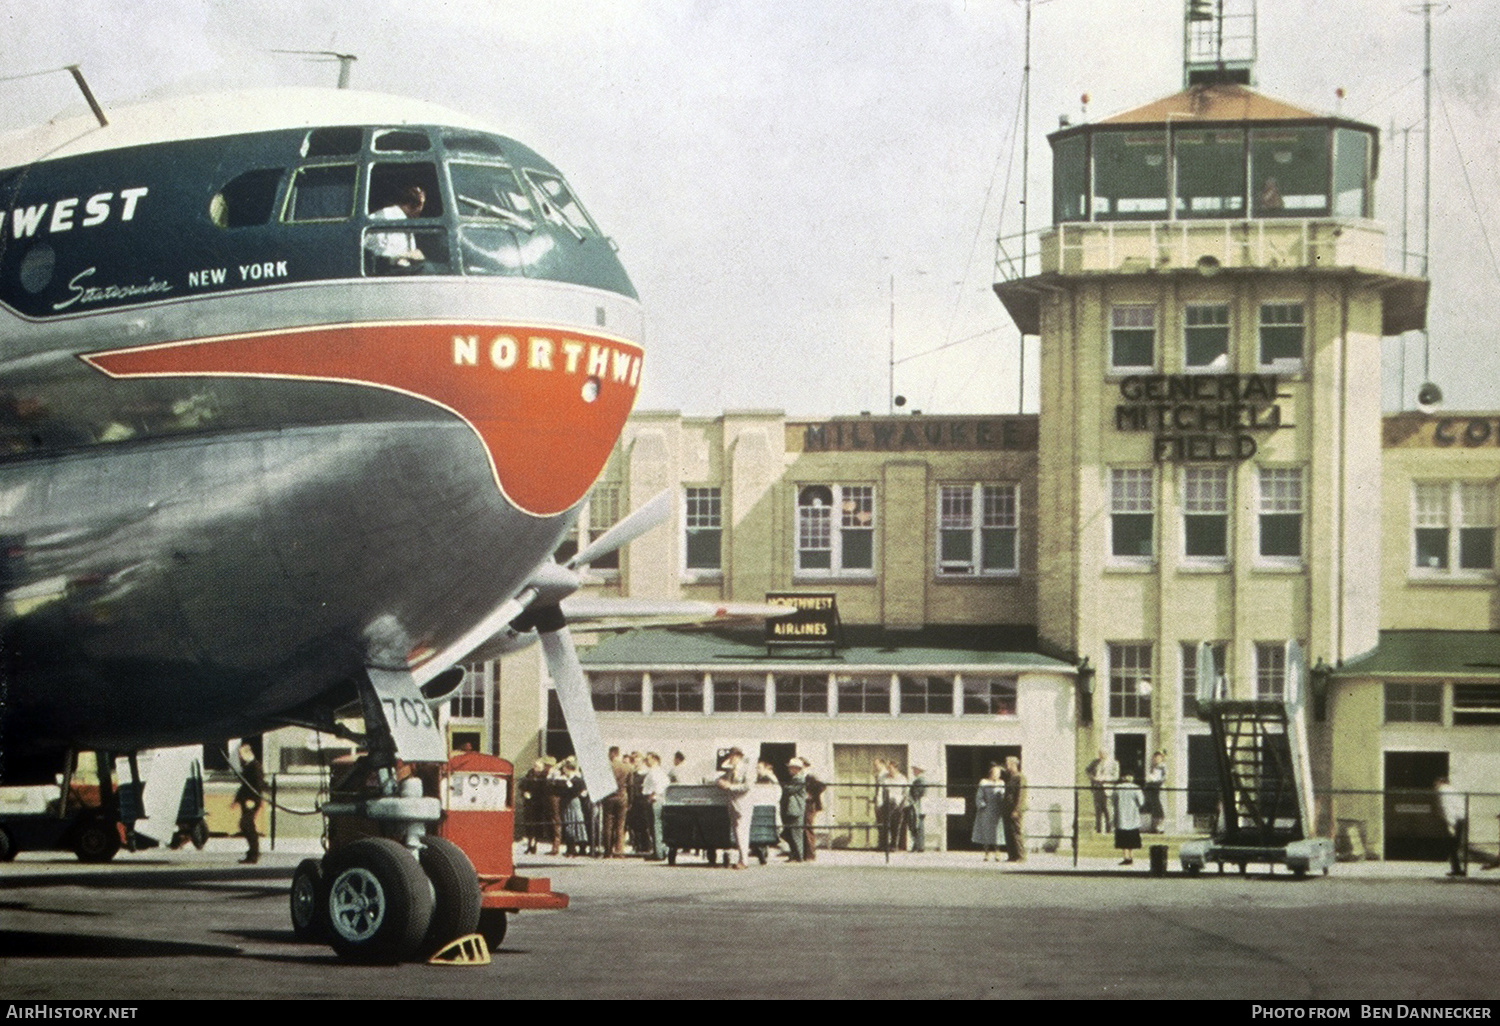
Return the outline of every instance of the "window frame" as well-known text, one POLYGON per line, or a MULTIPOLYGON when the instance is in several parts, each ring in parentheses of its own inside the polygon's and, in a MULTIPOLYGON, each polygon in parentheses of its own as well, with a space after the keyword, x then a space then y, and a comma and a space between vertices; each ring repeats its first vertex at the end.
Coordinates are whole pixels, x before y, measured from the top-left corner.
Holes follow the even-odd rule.
POLYGON ((1107 562, 1115 567, 1149 567, 1155 564, 1157 549, 1156 529, 1157 503, 1157 475, 1155 467, 1107 467, 1106 482, 1106 497, 1109 519, 1106 532, 1107 562), (1150 551, 1145 553, 1125 553, 1118 551, 1120 517, 1146 518, 1147 530, 1145 536, 1150 551), (1120 487, 1126 480, 1146 481, 1145 499, 1138 493, 1131 494, 1132 489, 1120 487), (1137 508, 1144 501, 1145 508, 1137 508))
POLYGON ((1107 706, 1109 720, 1151 721, 1152 717, 1152 695, 1155 677, 1155 645, 1150 641, 1106 642, 1107 663, 1107 706), (1133 690, 1127 690, 1127 685, 1133 685, 1133 690))
POLYGON ((878 553, 877 534, 879 520, 877 488, 874 483, 827 483, 820 481, 793 481, 793 580, 824 580, 840 578, 871 580, 875 579, 878 553), (869 534, 870 567, 849 567, 845 553, 846 533, 855 531, 869 534), (810 512, 826 507, 802 504, 804 492, 816 488, 827 488, 831 499, 825 515, 811 517, 810 512), (803 545, 810 537, 804 530, 804 524, 814 524, 823 519, 828 541, 827 548, 814 548, 803 545), (848 493, 868 491, 869 510, 846 510, 848 493), (829 567, 804 567, 804 552, 829 552, 829 567), (851 525, 847 522, 851 512, 857 516, 861 512, 869 512, 869 525, 851 525))
POLYGON ((1252 646, 1253 662, 1254 698, 1259 701, 1285 701, 1289 662, 1287 656, 1288 641, 1255 641, 1252 646))
POLYGON ((808 715, 829 716, 828 673, 773 673, 774 713, 778 715, 808 715), (799 683, 796 691, 790 691, 783 687, 783 681, 795 680, 799 683), (797 708, 786 708, 793 703, 785 701, 795 694, 797 708), (808 708, 810 698, 812 707, 808 708))
POLYGON ((1019 484, 1011 482, 980 482, 966 483, 948 482, 937 486, 937 517, 935 575, 942 579, 992 577, 1013 577, 1019 575, 1019 484), (985 540, 994 532, 1008 532, 1008 564, 993 568, 987 565, 985 540), (944 559, 945 547, 950 535, 968 534, 969 559, 944 559), (948 497, 958 498, 967 493, 967 509, 963 512, 948 512, 948 497), (987 523, 991 518, 999 522, 987 523))
POLYGON ((721 675, 711 673, 707 675, 709 690, 712 696, 712 710, 714 714, 745 715, 759 716, 768 713, 768 686, 764 673, 725 674, 721 675), (721 698, 721 686, 734 685, 734 708, 725 708, 721 698), (759 698, 759 708, 746 708, 746 696, 759 698))
POLYGON ((893 702, 891 674, 857 673, 835 673, 834 678, 834 694, 836 715, 869 716, 891 716, 893 702))
POLYGON ((1223 568, 1230 564, 1233 538, 1233 477, 1230 466, 1222 464, 1187 464, 1181 468, 1179 483, 1180 488, 1179 505, 1182 534, 1181 556, 1186 564, 1204 567, 1223 568), (1193 532, 1189 530, 1189 517, 1204 521, 1212 519, 1222 522, 1222 551, 1217 553, 1191 552, 1190 548, 1193 532), (1223 486, 1217 495, 1203 496, 1201 483, 1195 488, 1191 480, 1196 477, 1216 477, 1220 480, 1213 487, 1223 486))
POLYGON ((1426 581, 1492 582, 1496 575, 1496 535, 1500 525, 1496 513, 1497 485, 1490 479, 1447 479, 1443 480, 1413 480, 1411 489, 1410 576, 1426 581), (1419 532, 1443 532, 1443 566, 1423 565, 1419 532), (1484 538, 1489 556, 1488 566, 1465 565, 1470 541, 1476 537, 1484 538), (1440 495, 1441 504, 1430 512, 1424 512, 1422 497, 1424 492, 1440 495), (1483 492, 1478 518, 1489 523, 1469 523, 1477 517, 1467 498, 1483 492), (1441 512, 1442 523, 1423 523, 1424 519, 1433 520, 1433 512, 1441 512))
POLYGON ((1264 466, 1257 467, 1256 524, 1256 561, 1261 567, 1301 568, 1306 558, 1308 535, 1306 518, 1307 514, 1306 471, 1304 466, 1264 466), (1267 553, 1266 548, 1268 536, 1267 517, 1286 518, 1297 517, 1298 529, 1298 550, 1296 554, 1284 553, 1267 553), (1269 494, 1267 486, 1270 480, 1293 480, 1292 474, 1296 482, 1296 509, 1268 508, 1287 501, 1285 496, 1269 494))
POLYGON ((1442 726, 1443 722, 1443 684, 1403 681, 1384 681, 1382 689, 1382 724, 1421 724, 1442 726), (1405 695, 1398 697, 1392 694, 1396 691, 1405 691, 1405 695), (1419 715, 1426 709, 1433 714, 1429 716, 1419 715), (1403 715, 1392 715, 1399 710, 1403 715))
POLYGON ((708 685, 705 673, 683 672, 650 673, 650 714, 655 715, 704 715, 707 710, 708 685), (669 692, 673 694, 671 701, 675 708, 662 709, 661 696, 669 692), (689 699, 689 707, 694 692, 696 696, 696 708, 682 707, 685 695, 689 699))
POLYGON ((1160 336, 1157 320, 1157 306, 1153 304, 1131 303, 1111 304, 1107 340, 1108 349, 1107 364, 1111 376, 1119 376, 1155 372, 1160 350, 1160 336), (1117 360, 1117 347, 1116 332, 1137 332, 1149 329, 1150 335, 1151 360, 1144 364, 1122 363, 1117 360), (1117 323, 1132 319, 1132 316, 1140 316, 1145 320, 1149 320, 1149 325, 1117 323))
POLYGON ((1234 350, 1234 318, 1231 302, 1190 302, 1182 305, 1181 364, 1185 374, 1233 373, 1236 364, 1234 350), (1216 332, 1221 329, 1224 333, 1223 364, 1218 366, 1218 356, 1206 363, 1190 363, 1189 358, 1191 333, 1196 329, 1202 331, 1212 330, 1216 332), (1201 315, 1210 312, 1223 312, 1224 323, 1190 324, 1196 313, 1201 315))
POLYGON ((988 716, 1014 718, 1019 717, 1019 696, 1018 677, 1014 675, 962 674, 959 678, 959 716, 988 716), (983 694, 977 690, 984 685, 983 694))
POLYGON ((682 510, 682 541, 680 573, 687 580, 714 580, 722 578, 724 561, 723 550, 723 488, 719 485, 684 485, 681 492, 682 510), (716 559, 714 566, 695 566, 692 562, 692 540, 696 534, 706 537, 710 532, 718 538, 714 547, 716 559), (709 501, 712 508, 712 527, 707 522, 695 523, 695 519, 702 519, 707 515, 702 511, 695 512, 695 502, 709 501))
POLYGON ((955 711, 954 696, 955 679, 953 674, 928 673, 924 674, 898 674, 898 685, 900 693, 899 712, 901 716, 953 716, 955 711), (934 703, 943 707, 938 709, 931 708, 934 703), (922 705, 921 709, 908 707, 922 705))
MULTIPOLYGON (((1179 646, 1180 663, 1178 681, 1179 685, 1181 714, 1184 719, 1199 719, 1197 692, 1197 657, 1200 641, 1180 641, 1179 646)), ((1226 683, 1233 679, 1227 666, 1229 647, 1228 641, 1216 640, 1207 640, 1214 653, 1215 661, 1221 677, 1226 683)))
POLYGON ((590 672, 588 678, 592 706, 597 713, 623 713, 642 714, 645 710, 645 674, 637 672, 590 672), (602 694, 595 686, 602 682, 610 684, 610 689, 602 694), (606 708, 600 701, 601 697, 611 699, 610 708, 606 708), (621 702, 622 696, 628 705, 622 708, 621 702))
POLYGON ((1300 301, 1262 301, 1257 308, 1256 359, 1258 369, 1265 373, 1273 373, 1285 375, 1302 375, 1307 359, 1307 335, 1306 304, 1300 301), (1299 350, 1297 357, 1281 357, 1266 360, 1266 331, 1296 326, 1299 331, 1299 350), (1267 321, 1267 310, 1289 310, 1293 308, 1297 310, 1297 321, 1267 321))

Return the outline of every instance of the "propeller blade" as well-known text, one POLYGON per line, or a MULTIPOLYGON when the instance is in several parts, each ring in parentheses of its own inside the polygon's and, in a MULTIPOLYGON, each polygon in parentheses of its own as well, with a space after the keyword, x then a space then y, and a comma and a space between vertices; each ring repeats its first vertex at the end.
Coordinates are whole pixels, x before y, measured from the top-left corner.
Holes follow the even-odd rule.
POLYGON ((596 803, 616 791, 617 785, 592 703, 591 693, 583 672, 571 635, 565 625, 558 629, 541 631, 540 640, 548 667, 590 798, 596 803))
POLYGON ((580 551, 569 561, 568 566, 573 567, 588 564, 601 556, 617 550, 666 520, 672 512, 673 493, 671 489, 665 489, 650 500, 610 528, 599 538, 580 551))

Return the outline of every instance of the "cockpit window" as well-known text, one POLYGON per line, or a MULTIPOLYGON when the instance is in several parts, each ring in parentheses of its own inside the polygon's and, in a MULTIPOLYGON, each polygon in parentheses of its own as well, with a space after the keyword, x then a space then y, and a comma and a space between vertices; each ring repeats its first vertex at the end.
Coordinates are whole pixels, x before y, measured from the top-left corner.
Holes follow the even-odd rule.
POLYGON ((431 148, 431 140, 425 131, 411 130, 393 130, 378 131, 374 134, 372 148, 378 152, 425 152, 431 148))
POLYGON ((210 200, 210 216, 214 224, 221 228, 229 228, 265 224, 271 219, 279 186, 285 172, 283 168, 249 170, 224 185, 210 200))
POLYGON ((468 155, 495 157, 504 157, 504 153, 498 141, 492 137, 475 133, 448 133, 443 136, 444 147, 451 153, 462 153, 468 155))
POLYGON ((387 218, 433 218, 443 216, 443 206, 436 165, 430 162, 405 163, 382 162, 371 165, 370 171, 368 212, 373 216, 387 218), (417 213, 399 213, 396 208, 401 208, 410 202, 414 188, 421 192, 422 200, 417 213))
POLYGON ((363 129, 358 127, 333 127, 316 129, 309 132, 304 140, 301 152, 303 157, 335 156, 355 155, 360 152, 363 139, 363 129))
POLYGON ((524 173, 536 192, 542 216, 554 223, 566 228, 580 240, 588 236, 597 236, 601 234, 563 180, 558 176, 528 168, 524 173))
POLYGON ((459 216, 466 220, 500 222, 531 232, 536 228, 536 212, 524 188, 512 169, 504 166, 453 161, 448 164, 459 216))
POLYGON ((294 222, 346 220, 354 214, 356 167, 352 164, 334 165, 317 165, 298 169, 289 191, 286 220, 294 222))

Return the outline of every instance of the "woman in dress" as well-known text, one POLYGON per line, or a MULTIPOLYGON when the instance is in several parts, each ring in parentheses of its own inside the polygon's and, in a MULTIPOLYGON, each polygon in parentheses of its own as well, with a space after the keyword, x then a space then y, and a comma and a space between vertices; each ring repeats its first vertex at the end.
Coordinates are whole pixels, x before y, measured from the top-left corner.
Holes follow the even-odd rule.
POLYGON ((584 782, 575 758, 570 756, 562 764, 566 787, 562 817, 564 842, 566 846, 566 855, 571 856, 587 853, 589 838, 587 826, 588 821, 584 804, 586 792, 584 782))
POLYGON ((989 861, 993 853, 999 861, 997 851, 1004 848, 1005 838, 1003 823, 1003 807, 1004 783, 1001 773, 1001 766, 997 761, 989 765, 988 775, 980 781, 975 796, 975 815, 971 838, 972 842, 982 846, 984 851, 984 861, 989 861))
POLYGON ((1146 832, 1161 833, 1165 818, 1165 812, 1160 795, 1166 778, 1166 752, 1158 749, 1152 756, 1143 782, 1144 800, 1144 812, 1148 820, 1146 832))
POLYGON ((1115 847, 1125 853, 1120 865, 1129 865, 1133 863, 1133 851, 1141 846, 1140 830, 1142 821, 1141 817, 1144 800, 1142 792, 1130 773, 1121 777, 1113 797, 1115 808, 1115 847))

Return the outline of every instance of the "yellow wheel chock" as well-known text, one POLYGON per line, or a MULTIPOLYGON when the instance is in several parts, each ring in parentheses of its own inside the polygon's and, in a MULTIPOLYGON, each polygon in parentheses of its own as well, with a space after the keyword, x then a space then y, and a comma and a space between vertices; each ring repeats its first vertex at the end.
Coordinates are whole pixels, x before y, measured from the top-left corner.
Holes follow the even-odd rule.
POLYGON ((428 964, 437 965, 472 966, 491 964, 491 955, 484 937, 477 932, 456 939, 429 957, 428 964))

